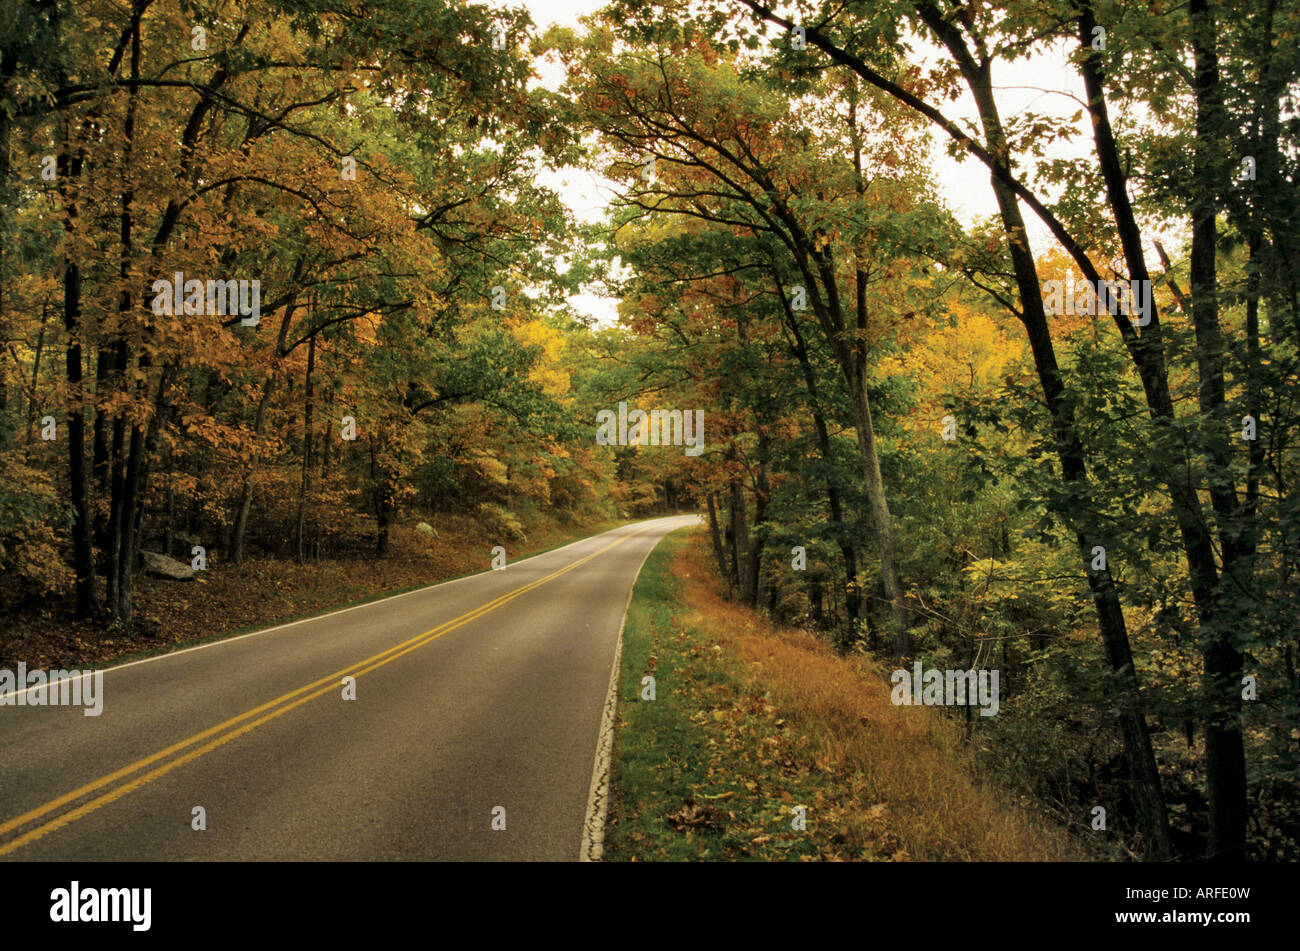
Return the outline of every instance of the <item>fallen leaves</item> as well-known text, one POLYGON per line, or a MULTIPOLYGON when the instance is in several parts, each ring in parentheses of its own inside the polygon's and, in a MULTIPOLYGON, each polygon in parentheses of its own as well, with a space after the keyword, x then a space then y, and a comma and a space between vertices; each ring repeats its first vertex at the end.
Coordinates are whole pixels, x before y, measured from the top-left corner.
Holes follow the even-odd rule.
MULTIPOLYGON (((301 565, 282 559, 256 558, 239 565, 215 566, 194 581, 203 586, 201 594, 196 588, 142 575, 136 577, 136 626, 130 633, 115 628, 110 636, 95 622, 73 618, 62 610, 48 611, 37 605, 19 615, 7 617, 6 637, 0 639, 0 669, 13 669, 20 659, 31 668, 106 666, 136 652, 195 642, 221 633, 278 623, 293 617, 329 609, 348 602, 429 583, 482 567, 465 553, 483 548, 482 528, 469 516, 446 516, 438 519, 442 547, 434 550, 399 545, 403 535, 397 534, 395 557, 377 560, 352 548, 336 557, 301 565)), ((566 541, 585 529, 580 526, 557 527, 541 524, 530 529, 533 545, 544 548, 554 540, 566 541)))
POLYGON ((666 816, 667 821, 680 831, 691 829, 715 829, 720 828, 722 819, 727 815, 711 805, 698 805, 693 797, 687 797, 682 808, 676 812, 666 816))

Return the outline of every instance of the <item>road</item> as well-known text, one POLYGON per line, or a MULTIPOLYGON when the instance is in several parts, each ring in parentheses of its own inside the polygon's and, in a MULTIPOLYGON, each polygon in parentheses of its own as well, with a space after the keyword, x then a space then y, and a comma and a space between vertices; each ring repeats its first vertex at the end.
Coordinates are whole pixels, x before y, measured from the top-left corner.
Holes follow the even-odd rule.
POLYGON ((322 860, 575 860, 579 857, 602 718, 619 633, 633 581, 650 550, 668 532, 697 522, 693 515, 632 524, 507 566, 354 608, 105 670, 101 716, 85 716, 82 707, 0 706, 0 860, 322 860), (354 675, 356 700, 344 699, 344 677, 354 675), (202 807, 206 830, 195 830, 195 807, 202 807))

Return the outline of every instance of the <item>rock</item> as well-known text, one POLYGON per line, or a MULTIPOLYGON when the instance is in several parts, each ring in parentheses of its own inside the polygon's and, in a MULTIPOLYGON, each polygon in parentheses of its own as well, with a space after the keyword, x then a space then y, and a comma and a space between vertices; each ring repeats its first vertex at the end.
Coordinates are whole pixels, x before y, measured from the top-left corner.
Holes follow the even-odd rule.
POLYGON ((437 532, 431 525, 425 522, 420 522, 415 526, 415 530, 421 534, 430 537, 437 537, 437 532))
POLYGON ((175 581, 192 581, 195 577, 195 571, 190 565, 156 552, 141 551, 145 573, 153 576, 175 581))
POLYGON ((155 640, 160 639, 162 635, 163 624, 161 620, 153 617, 138 617, 134 622, 137 631, 144 637, 155 640))

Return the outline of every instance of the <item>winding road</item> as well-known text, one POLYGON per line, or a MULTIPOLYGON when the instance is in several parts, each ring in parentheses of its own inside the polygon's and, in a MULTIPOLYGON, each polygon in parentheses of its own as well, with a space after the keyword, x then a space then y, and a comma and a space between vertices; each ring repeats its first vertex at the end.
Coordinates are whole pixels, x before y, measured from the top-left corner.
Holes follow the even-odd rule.
POLYGON ((694 515, 639 522, 492 570, 352 608, 108 669, 103 676, 103 714, 85 717, 82 707, 0 706, 0 860, 143 861, 357 860, 577 860, 585 850, 584 821, 592 809, 593 771, 619 635, 632 585, 651 548, 668 532, 696 523, 694 515), (355 699, 345 699, 346 677, 354 677, 355 699))

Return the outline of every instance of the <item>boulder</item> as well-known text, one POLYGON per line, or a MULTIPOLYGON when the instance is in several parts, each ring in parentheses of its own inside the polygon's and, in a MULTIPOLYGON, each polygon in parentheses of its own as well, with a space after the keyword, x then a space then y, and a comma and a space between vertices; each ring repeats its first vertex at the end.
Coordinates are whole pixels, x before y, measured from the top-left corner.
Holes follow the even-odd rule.
POLYGON ((425 522, 420 522, 415 526, 415 530, 421 534, 430 537, 436 537, 438 532, 429 524, 425 522))
POLYGON ((163 622, 157 618, 149 617, 140 617, 135 619, 134 623, 135 629, 140 635, 149 639, 157 640, 162 638, 163 622))
POLYGON ((195 570, 188 564, 177 560, 163 554, 154 552, 142 551, 141 555, 145 572, 150 575, 170 580, 183 581, 192 581, 195 577, 195 570))

